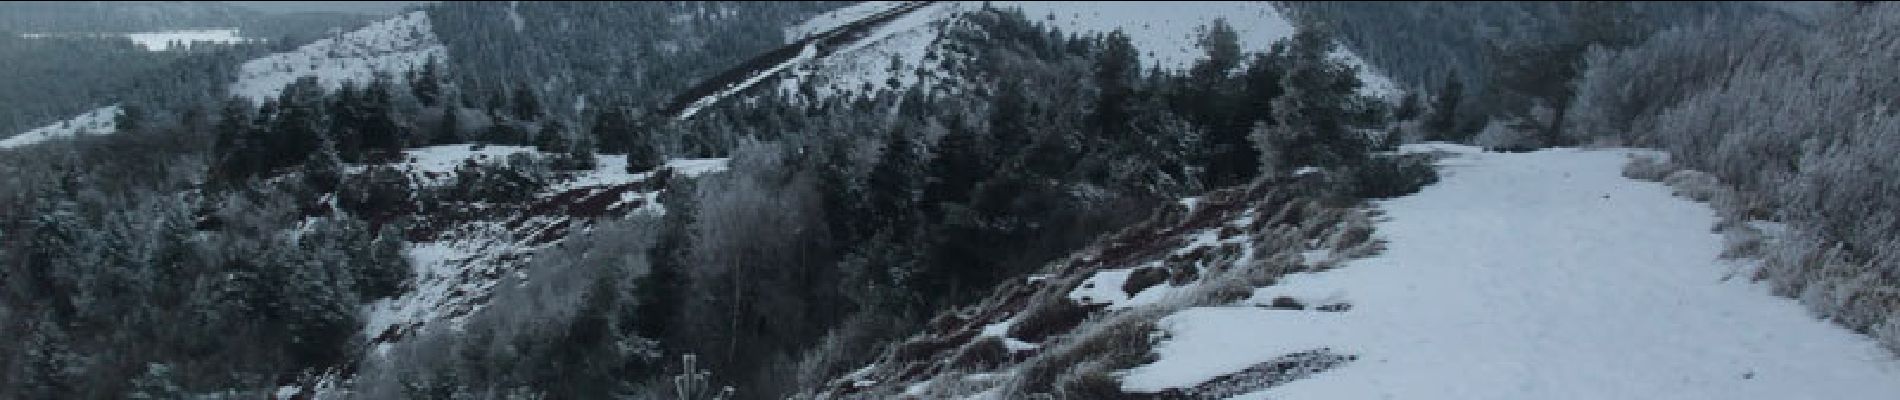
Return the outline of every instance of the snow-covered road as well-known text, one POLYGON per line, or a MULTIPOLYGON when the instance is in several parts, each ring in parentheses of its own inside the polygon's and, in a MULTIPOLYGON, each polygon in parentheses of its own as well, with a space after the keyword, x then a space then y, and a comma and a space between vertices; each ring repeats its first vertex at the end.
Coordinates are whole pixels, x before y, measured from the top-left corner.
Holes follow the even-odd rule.
POLYGON ((1673 196, 1663 184, 1630 180, 1619 175, 1629 151, 1558 149, 1529 153, 1482 153, 1467 147, 1437 145, 1460 154, 1443 162, 1442 181, 1413 195, 1379 203, 1386 214, 1377 234, 1389 242, 1386 252, 1327 272, 1288 276, 1280 285, 1259 289, 1250 301, 1264 303, 1282 295, 1315 303, 1327 298, 1352 304, 1345 312, 1279 310, 1248 306, 1192 308, 1164 319, 1161 326, 1172 335, 1158 346, 1159 361, 1127 371, 1124 387, 1143 391, 1188 386, 1285 354, 1324 347, 1359 359, 1287 384, 1236 398, 1330 399, 1900 399, 1900 362, 1867 338, 1811 316, 1794 300, 1771 296, 1764 286, 1747 282, 1746 272, 1724 279, 1751 262, 1718 260, 1722 239, 1710 230, 1716 218, 1708 206, 1673 196))

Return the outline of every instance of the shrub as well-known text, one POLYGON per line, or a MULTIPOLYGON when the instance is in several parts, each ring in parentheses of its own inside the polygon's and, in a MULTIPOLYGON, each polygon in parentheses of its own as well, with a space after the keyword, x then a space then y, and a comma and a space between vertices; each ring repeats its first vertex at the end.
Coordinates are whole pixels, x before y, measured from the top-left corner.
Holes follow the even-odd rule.
POLYGON ((1432 164, 1432 159, 1429 155, 1410 154, 1406 155, 1384 155, 1372 157, 1363 165, 1359 166, 1353 170, 1356 183, 1356 193, 1358 197, 1371 199, 1395 197, 1414 193, 1424 186, 1438 182, 1438 176, 1432 164))

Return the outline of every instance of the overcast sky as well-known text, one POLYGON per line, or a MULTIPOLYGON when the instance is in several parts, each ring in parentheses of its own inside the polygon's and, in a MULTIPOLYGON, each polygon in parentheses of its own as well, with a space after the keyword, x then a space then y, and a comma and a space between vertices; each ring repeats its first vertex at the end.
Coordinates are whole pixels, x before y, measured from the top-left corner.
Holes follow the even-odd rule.
POLYGON ((383 14, 395 12, 406 6, 421 3, 427 3, 427 1, 226 1, 226 3, 242 6, 260 11, 277 13, 286 12, 315 11, 348 12, 383 14))

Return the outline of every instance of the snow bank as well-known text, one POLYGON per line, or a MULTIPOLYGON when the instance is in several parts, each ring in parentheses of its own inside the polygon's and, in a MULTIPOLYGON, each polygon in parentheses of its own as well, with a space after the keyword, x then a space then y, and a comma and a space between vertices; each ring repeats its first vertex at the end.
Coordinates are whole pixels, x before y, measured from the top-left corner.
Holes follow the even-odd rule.
MULTIPOLYGON (((1263 2, 1094 2, 1004 1, 989 3, 998 8, 1019 8, 1027 18, 1076 34, 1104 34, 1120 28, 1141 52, 1142 66, 1156 66, 1177 71, 1184 70, 1206 54, 1198 45, 1200 31, 1215 19, 1223 18, 1236 30, 1244 51, 1265 51, 1277 40, 1292 37, 1296 27, 1270 4, 1263 2)), ((922 85, 932 77, 946 76, 938 64, 924 59, 943 34, 940 23, 983 6, 978 2, 942 2, 931 4, 873 30, 869 35, 806 68, 794 69, 794 78, 781 81, 779 90, 795 94, 799 84, 814 75, 823 76, 828 83, 815 87, 818 97, 829 97, 845 91, 858 92, 865 87, 890 88, 893 82, 898 89, 922 85), (903 69, 891 71, 892 60, 901 62, 903 69)), ((900 5, 902 2, 866 2, 824 14, 788 29, 788 38, 804 37, 900 5)), ((1393 81, 1372 69, 1355 55, 1341 49, 1333 55, 1361 69, 1362 93, 1389 98, 1400 92, 1393 81)))
POLYGON ((119 106, 113 105, 96 109, 64 121, 31 130, 15 136, 0 140, 0 148, 15 148, 38 143, 53 139, 85 134, 111 134, 116 132, 116 120, 121 111, 119 106))
MULTIPOLYGON (((1156 66, 1175 71, 1184 70, 1206 54, 1198 45, 1201 31, 1216 19, 1223 18, 1236 32, 1243 52, 1266 51, 1276 41, 1292 37, 1296 30, 1295 25, 1268 2, 1093 2, 1013 1, 995 3, 999 7, 1019 7, 1029 19, 1051 25, 1065 32, 1105 34, 1120 28, 1141 53, 1143 67, 1156 66)), ((1397 87, 1390 79, 1373 71, 1355 55, 1342 50, 1334 54, 1361 69, 1361 80, 1366 83, 1363 92, 1384 96, 1397 92, 1397 87)))
POLYGON ((247 62, 240 67, 238 80, 230 86, 230 94, 260 102, 277 96, 285 86, 301 77, 314 76, 324 88, 334 89, 346 81, 362 83, 371 81, 376 74, 386 74, 395 79, 408 71, 420 68, 432 58, 446 57, 446 47, 441 44, 433 32, 427 14, 422 11, 415 11, 386 20, 373 23, 361 29, 330 38, 321 39, 290 52, 279 53, 247 62))
MULTIPOLYGON (((916 69, 923 68, 938 77, 946 76, 935 63, 926 63, 925 58, 931 47, 943 33, 937 23, 949 19, 957 12, 973 5, 960 2, 940 2, 924 6, 869 30, 865 36, 837 49, 823 58, 805 63, 799 68, 792 69, 790 78, 779 81, 779 90, 785 93, 796 93, 800 84, 822 76, 824 84, 814 86, 816 95, 822 99, 846 92, 861 92, 866 87, 891 89, 890 83, 895 81, 898 88, 917 86, 925 79, 916 73, 916 69), (895 71, 890 69, 894 60, 902 64, 903 69, 895 71)), ((862 18, 898 5, 889 3, 885 8, 873 10, 866 9, 856 18, 862 18)), ((853 21, 833 21, 828 29, 853 21)))
POLYGON ((127 38, 150 51, 163 51, 174 50, 186 45, 196 42, 208 42, 220 44, 244 43, 255 40, 239 36, 239 30, 235 28, 215 28, 213 29, 178 30, 155 32, 132 33, 126 34, 127 38))
MULTIPOLYGON (((364 308, 366 317, 363 334, 370 338, 389 336, 391 342, 416 331, 441 327, 455 328, 464 317, 486 305, 487 295, 505 274, 527 264, 534 251, 560 242, 568 235, 587 228, 589 222, 555 212, 538 214, 530 211, 520 211, 497 220, 458 221, 443 229, 438 237, 413 243, 407 252, 415 268, 416 289, 397 298, 380 300, 364 308)), ((564 174, 535 196, 535 202, 584 202, 586 197, 618 195, 608 208, 615 209, 638 202, 628 212, 664 213, 657 201, 658 191, 650 189, 618 191, 614 190, 652 177, 653 171, 629 173, 625 170, 625 155, 599 155, 596 169, 564 174)), ((462 144, 425 147, 407 150, 403 161, 393 166, 426 185, 445 184, 457 167, 472 161, 478 163, 499 162, 516 153, 540 154, 534 148, 523 146, 476 146, 462 144)), ((678 177, 690 177, 726 170, 727 158, 669 159, 664 166, 678 177)), ((383 349, 385 341, 378 341, 378 350, 383 349)))
POLYGON ((1158 361, 1126 371, 1124 388, 1143 391, 1190 386, 1285 354, 1322 348, 1359 357, 1341 367, 1238 398, 1583 399, 1722 399, 1737 398, 1890 399, 1900 392, 1900 364, 1867 338, 1809 316, 1795 301, 1770 295, 1764 286, 1723 278, 1749 262, 1719 260, 1723 238, 1708 231, 1717 218, 1706 206, 1672 196, 1665 185, 1622 178, 1618 172, 1630 151, 1549 150, 1531 153, 1482 153, 1464 146, 1432 145, 1407 148, 1458 153, 1447 162, 1444 180, 1414 195, 1381 202, 1388 218, 1377 229, 1388 242, 1386 252, 1322 273, 1289 275, 1277 286, 1258 289, 1247 303, 1262 304, 1282 296, 1348 303, 1350 310, 1333 312, 1241 306, 1192 308, 1163 319, 1160 325, 1172 335, 1157 347, 1158 361))
POLYGON ((904 3, 899 1, 864 1, 821 14, 805 21, 786 28, 784 34, 787 43, 793 43, 819 33, 831 30, 876 14, 896 8, 904 3))

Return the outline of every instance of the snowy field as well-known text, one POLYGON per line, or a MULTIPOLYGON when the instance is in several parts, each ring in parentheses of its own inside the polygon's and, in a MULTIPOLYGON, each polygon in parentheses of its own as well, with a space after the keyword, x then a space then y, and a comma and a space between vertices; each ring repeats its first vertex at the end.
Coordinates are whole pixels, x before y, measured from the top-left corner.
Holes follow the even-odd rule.
MULTIPOLYGON (((993 3, 998 7, 1018 7, 1027 18, 1059 28, 1064 32, 1105 33, 1121 28, 1141 53, 1143 67, 1156 66, 1172 70, 1184 70, 1206 54, 1198 45, 1198 40, 1204 28, 1216 19, 1223 19, 1236 31, 1242 50, 1250 52, 1265 51, 1276 41, 1292 37, 1296 30, 1293 24, 1271 4, 1266 2, 1122 2, 1005 1, 993 3)), ((1373 71, 1356 56, 1342 49, 1334 55, 1360 68, 1365 92, 1382 96, 1398 93, 1397 85, 1381 74, 1373 71)))
MULTIPOLYGON (((500 221, 478 220, 456 224, 444 238, 413 243, 407 252, 414 266, 416 289, 396 298, 379 300, 363 307, 366 315, 363 335, 374 338, 395 327, 450 322, 450 327, 459 324, 461 315, 456 311, 470 312, 486 304, 477 295, 490 292, 499 279, 469 279, 471 271, 526 265, 526 258, 514 259, 556 243, 533 243, 530 239, 536 229, 558 224, 563 217, 536 216, 524 226, 511 226, 500 221)), ((457 167, 472 161, 477 163, 502 162, 510 155, 518 153, 538 154, 531 146, 475 146, 459 144, 406 149, 404 161, 393 165, 425 185, 446 185, 457 167)), ((596 169, 576 172, 555 182, 534 197, 544 200, 568 191, 604 190, 614 186, 644 181, 651 176, 651 172, 630 173, 625 170, 625 155, 600 155, 596 169)), ((663 166, 677 177, 692 177, 723 171, 728 167, 726 158, 670 159, 663 166)), ((663 213, 654 191, 633 191, 621 194, 623 201, 640 201, 637 212, 663 213)))
POLYGON ((135 44, 149 51, 167 51, 179 49, 194 42, 207 42, 219 44, 231 44, 255 41, 262 39, 247 38, 240 36, 238 28, 207 28, 203 29, 188 29, 151 32, 122 33, 85 33, 75 34, 29 33, 19 35, 23 38, 69 37, 73 36, 94 37, 103 37, 122 36, 128 38, 135 44))
POLYGON ((116 119, 121 111, 117 105, 98 108, 70 119, 27 131, 27 132, 0 140, 0 149, 9 149, 38 143, 52 139, 85 134, 91 135, 116 133, 116 119))
POLYGON ((335 89, 345 82, 367 83, 380 73, 398 79, 406 72, 419 69, 432 58, 446 57, 446 49, 434 35, 427 13, 415 11, 389 19, 373 23, 361 29, 330 38, 321 39, 290 52, 279 53, 249 61, 240 66, 238 80, 229 87, 230 94, 258 102, 278 96, 285 86, 302 77, 314 75, 325 89, 335 89))
POLYGON ((245 38, 239 35, 239 30, 235 28, 221 28, 215 29, 181 30, 155 32, 133 33, 125 35, 132 41, 150 51, 164 51, 173 50, 195 42, 210 42, 220 44, 227 44, 242 43, 256 39, 245 38))
MULTIPOLYGON (((1263 2, 1081 2, 1005 1, 988 3, 997 8, 1019 8, 1028 19, 1061 29, 1064 33, 1103 34, 1121 28, 1141 52, 1142 65, 1181 71, 1206 54, 1197 44, 1202 29, 1216 19, 1224 18, 1237 32, 1243 51, 1265 51, 1276 41, 1293 36, 1296 28, 1275 7, 1263 2)), ((982 7, 984 2, 938 2, 922 8, 871 31, 866 37, 828 56, 792 70, 793 78, 780 81, 780 91, 794 94, 800 82, 816 74, 830 79, 816 90, 822 98, 868 86, 881 87, 894 80, 900 88, 926 84, 930 77, 947 76, 937 63, 927 62, 926 56, 944 32, 941 22, 982 7), (890 71, 893 60, 907 67, 903 71, 890 71), (916 68, 924 68, 928 77, 917 74, 916 68)), ((807 36, 902 4, 901 2, 864 2, 827 13, 787 29, 788 40, 807 36)), ((1398 85, 1343 48, 1334 55, 1360 68, 1365 93, 1389 99, 1399 92, 1398 85)))
POLYGON ((1444 161, 1443 180, 1413 195, 1379 203, 1386 214, 1377 231, 1389 244, 1384 253, 1325 272, 1287 276, 1279 285, 1257 289, 1249 303, 1263 304, 1283 295, 1310 304, 1347 303, 1348 311, 1324 312, 1260 308, 1248 305, 1192 308, 1162 319, 1160 326, 1171 335, 1156 348, 1160 360, 1125 372, 1123 388, 1139 392, 1190 386, 1285 354, 1324 348, 1359 357, 1356 361, 1238 399, 1900 399, 1900 363, 1869 339, 1810 316, 1801 306, 1745 279, 1754 262, 1719 260, 1722 238, 1709 230, 1717 218, 1707 206, 1672 196, 1665 185, 1622 178, 1620 170, 1631 151, 1548 150, 1530 153, 1483 153, 1464 146, 1426 145, 1458 154, 1444 161))

